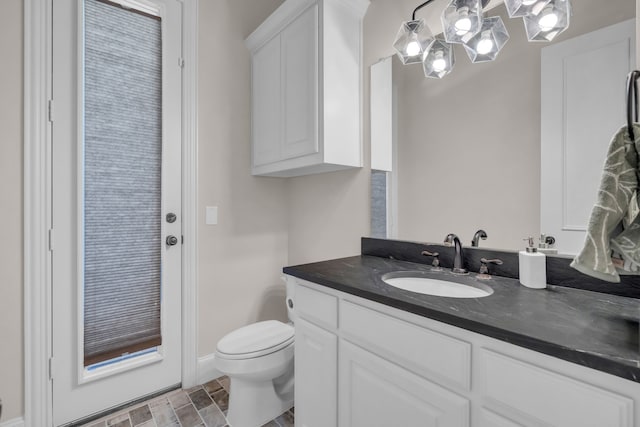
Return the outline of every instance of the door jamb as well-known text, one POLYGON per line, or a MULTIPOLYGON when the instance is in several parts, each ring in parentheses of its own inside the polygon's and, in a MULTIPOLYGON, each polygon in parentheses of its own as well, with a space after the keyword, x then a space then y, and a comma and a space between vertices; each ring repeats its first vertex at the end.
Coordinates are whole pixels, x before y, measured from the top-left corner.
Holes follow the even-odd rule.
MULTIPOLYGON (((51 160, 50 119, 52 114, 51 95, 51 0, 24 0, 24 108, 23 112, 24 150, 24 266, 24 418, 26 427, 52 426, 51 347, 51 249, 53 244, 51 229, 51 160)), ((182 81, 182 155, 183 193, 182 202, 184 243, 182 250, 183 262, 182 285, 182 383, 184 387, 196 386, 197 376, 197 78, 197 16, 199 0, 180 0, 183 6, 182 33, 183 76, 182 81)))

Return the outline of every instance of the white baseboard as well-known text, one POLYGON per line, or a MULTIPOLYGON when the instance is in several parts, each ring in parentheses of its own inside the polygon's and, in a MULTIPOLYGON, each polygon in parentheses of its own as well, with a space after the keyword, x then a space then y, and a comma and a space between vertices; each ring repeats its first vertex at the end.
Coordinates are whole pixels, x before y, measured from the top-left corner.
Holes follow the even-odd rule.
POLYGON ((224 374, 217 370, 215 366, 215 352, 198 358, 197 373, 197 384, 203 384, 212 380, 220 377, 224 375, 224 374))
POLYGON ((21 416, 20 418, 16 418, 8 421, 0 422, 0 427, 25 427, 24 420, 21 416))

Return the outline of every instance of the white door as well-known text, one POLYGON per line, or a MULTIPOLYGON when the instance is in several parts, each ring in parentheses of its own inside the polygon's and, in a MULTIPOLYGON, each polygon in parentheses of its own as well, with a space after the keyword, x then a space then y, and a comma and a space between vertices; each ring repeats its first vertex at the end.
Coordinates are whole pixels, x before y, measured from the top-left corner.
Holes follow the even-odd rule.
POLYGON ((561 254, 577 254, 582 248, 591 211, 595 202, 609 143, 612 137, 625 122, 625 77, 635 65, 635 21, 629 20, 542 49, 541 116, 541 232, 556 237, 556 246, 561 254))
POLYGON ((56 427, 95 414, 138 398, 179 384, 181 380, 181 86, 181 3, 177 0, 52 0, 53 19, 52 198, 52 346, 53 420, 56 427))

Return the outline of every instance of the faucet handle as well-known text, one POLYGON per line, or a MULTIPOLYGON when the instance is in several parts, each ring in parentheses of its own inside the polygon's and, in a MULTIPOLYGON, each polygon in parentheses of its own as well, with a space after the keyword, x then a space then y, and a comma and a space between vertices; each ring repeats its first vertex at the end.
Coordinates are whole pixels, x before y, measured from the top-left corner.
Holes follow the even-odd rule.
POLYGON ((438 252, 430 252, 426 250, 421 252, 421 254, 425 256, 430 256, 434 258, 431 265, 432 265, 432 271, 442 271, 442 268, 440 267, 439 254, 438 252))
POLYGON ((456 234, 450 233, 445 238, 443 244, 446 246, 454 246, 454 239, 456 239, 458 238, 456 234))
POLYGON ((480 279, 490 279, 488 264, 502 265, 503 261, 499 259, 491 259, 481 258, 481 267, 480 265, 479 273, 477 277, 480 279))

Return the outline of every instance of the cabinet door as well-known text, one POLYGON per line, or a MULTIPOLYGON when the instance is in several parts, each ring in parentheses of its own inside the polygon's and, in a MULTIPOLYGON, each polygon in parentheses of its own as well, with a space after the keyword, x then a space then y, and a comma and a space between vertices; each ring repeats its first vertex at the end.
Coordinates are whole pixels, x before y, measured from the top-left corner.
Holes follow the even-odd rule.
POLYGON ((318 149, 317 129, 318 115, 317 111, 318 103, 318 6, 316 5, 307 10, 299 17, 284 29, 281 34, 283 119, 282 160, 317 153, 318 149))
POLYGON ((252 112, 253 166, 262 165, 274 162, 280 159, 281 121, 281 89, 280 70, 281 66, 280 49, 280 36, 276 36, 254 53, 252 60, 252 112))
MULTIPOLYGON (((384 427, 391 426, 414 427, 458 427, 469 426, 470 406, 468 400, 346 341, 340 340, 340 357, 339 410, 341 427, 384 427)), ((296 405, 296 417, 299 410, 296 405)))
POLYGON ((298 318, 295 325, 295 415, 297 427, 337 427, 337 336, 298 318))

